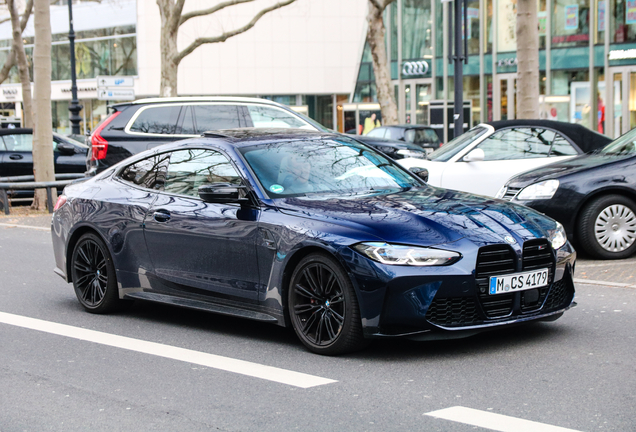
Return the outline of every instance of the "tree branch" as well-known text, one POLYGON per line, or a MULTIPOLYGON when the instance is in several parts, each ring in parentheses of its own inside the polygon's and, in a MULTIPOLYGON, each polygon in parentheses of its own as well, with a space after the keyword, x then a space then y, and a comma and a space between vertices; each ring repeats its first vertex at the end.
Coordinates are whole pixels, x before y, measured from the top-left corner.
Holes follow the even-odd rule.
MULTIPOLYGON (((4 82, 8 78, 10 71, 15 64, 16 60, 16 54, 12 44, 12 47, 5 61, 5 63, 0 71, 0 83, 4 82)), ((25 10, 21 18, 20 23, 21 32, 23 32, 27 24, 33 9, 33 0, 28 0, 26 5, 25 10)), ((6 20, 10 20, 10 16, 9 18, 6 20)))
POLYGON ((243 3, 252 2, 255 0, 230 0, 218 4, 210 8, 202 10, 189 12, 181 15, 179 26, 183 24, 188 20, 192 18, 212 14, 221 10, 227 7, 243 3))
POLYGON ((245 32, 250 29, 266 14, 295 2, 297 0, 285 0, 262 10, 257 14, 254 17, 248 24, 238 29, 224 33, 222 35, 214 37, 200 38, 195 39, 190 45, 176 55, 174 59, 175 64, 179 64, 182 59, 194 51, 195 49, 204 44, 223 42, 229 38, 245 32))

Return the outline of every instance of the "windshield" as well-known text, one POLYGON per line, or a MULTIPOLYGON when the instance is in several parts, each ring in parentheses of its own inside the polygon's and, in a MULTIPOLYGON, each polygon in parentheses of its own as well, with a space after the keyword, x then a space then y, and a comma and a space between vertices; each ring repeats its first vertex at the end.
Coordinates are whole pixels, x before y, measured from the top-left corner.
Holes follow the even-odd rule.
POLYGON ((449 160, 468 145, 488 131, 485 127, 477 126, 449 142, 433 152, 427 158, 434 161, 445 162, 449 160))
POLYGON ((405 172, 390 160, 376 152, 352 140, 342 138, 338 139, 312 139, 300 141, 282 142, 246 147, 240 149, 267 194, 273 198, 313 193, 332 194, 347 194, 372 192, 382 190, 398 190, 423 185, 418 180, 405 172))
POLYGON ((636 129, 633 130, 620 137, 600 150, 600 154, 611 155, 636 155, 636 129))
POLYGON ((434 130, 430 129, 407 129, 404 134, 405 141, 417 144, 436 144, 440 142, 439 138, 434 130))

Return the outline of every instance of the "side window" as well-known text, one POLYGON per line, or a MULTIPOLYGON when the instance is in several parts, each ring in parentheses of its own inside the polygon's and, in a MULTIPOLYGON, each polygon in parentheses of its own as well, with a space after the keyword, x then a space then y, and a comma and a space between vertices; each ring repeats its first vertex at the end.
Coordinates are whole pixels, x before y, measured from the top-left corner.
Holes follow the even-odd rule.
POLYGON ((373 137, 384 138, 387 131, 387 129, 383 128, 376 128, 367 133, 367 136, 373 137))
POLYGON ((7 148, 4 142, 4 137, 0 137, 0 151, 6 151, 7 149, 7 148))
POLYGON ((552 150, 551 148, 550 156, 572 156, 578 154, 576 150, 565 137, 557 133, 552 145, 552 150))
POLYGON ((156 190, 163 190, 166 178, 166 173, 170 155, 169 153, 162 153, 136 162, 126 167, 119 176, 122 180, 143 187, 156 190))
POLYGON ((14 135, 7 135, 3 136, 4 143, 8 151, 23 152, 31 152, 33 143, 33 134, 16 134, 14 135))
POLYGON ((241 184, 241 178, 225 155, 215 151, 200 149, 184 150, 176 151, 171 154, 164 191, 171 193, 188 195, 198 197, 198 188, 202 185, 214 183, 224 183, 241 184))
POLYGON ((278 108, 265 106, 249 105, 248 108, 254 127, 261 128, 301 128, 314 130, 315 128, 299 118, 284 110, 278 108))
POLYGON ((130 131, 134 132, 158 134, 165 134, 169 135, 177 133, 177 122, 179 114, 181 110, 181 106, 177 105, 173 105, 169 106, 163 106, 146 108, 139 114, 130 128, 130 131))
POLYGON ((193 109, 189 106, 184 106, 181 113, 182 119, 179 129, 179 134, 188 134, 195 135, 196 133, 194 122, 193 109))
POLYGON ((553 132, 548 130, 522 127, 517 128, 510 128, 497 131, 490 137, 485 140, 477 147, 484 151, 484 161, 523 159, 542 157, 547 157, 549 153, 551 143, 554 136, 553 132))
POLYGON ((236 128, 240 127, 239 118, 238 106, 232 105, 193 105, 197 132, 201 133, 208 131, 221 129, 236 128))

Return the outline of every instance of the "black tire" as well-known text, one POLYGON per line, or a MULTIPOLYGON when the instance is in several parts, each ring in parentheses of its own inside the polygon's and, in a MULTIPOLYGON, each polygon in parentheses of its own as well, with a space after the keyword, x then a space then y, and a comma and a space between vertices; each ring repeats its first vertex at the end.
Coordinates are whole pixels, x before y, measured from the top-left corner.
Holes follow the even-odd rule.
POLYGON ((636 202, 622 195, 607 195, 595 199, 585 206, 579 219, 578 242, 584 250, 594 257, 602 259, 620 259, 629 257, 636 252, 636 202))
POLYGON ((123 304, 119 298, 115 269, 111 257, 105 244, 97 235, 89 233, 83 235, 76 244, 73 251, 71 261, 71 269, 74 289, 80 303, 89 313, 102 314, 112 312, 120 309, 123 304))
POLYGON ((339 264, 332 258, 324 254, 312 253, 301 260, 292 274, 288 291, 288 304, 290 319, 297 335, 303 344, 312 352, 324 355, 338 355, 359 350, 368 345, 368 341, 364 339, 357 298, 350 280, 339 264))

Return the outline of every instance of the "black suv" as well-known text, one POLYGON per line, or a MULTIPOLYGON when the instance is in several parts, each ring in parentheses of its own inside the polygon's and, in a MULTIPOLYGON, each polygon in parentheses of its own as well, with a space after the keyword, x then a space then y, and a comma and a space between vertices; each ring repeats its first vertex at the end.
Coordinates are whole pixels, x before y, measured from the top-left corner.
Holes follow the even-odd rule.
MULTIPOLYGON (((286 106, 265 99, 230 97, 213 97, 197 98, 180 97, 144 99, 111 105, 113 113, 101 122, 94 131, 90 139, 91 151, 87 158, 88 174, 95 174, 132 155, 164 143, 201 135, 205 131, 224 129, 249 127, 264 128, 297 128, 332 132, 313 120, 298 113, 286 106)), ((377 138, 367 143, 395 159, 406 157, 425 157, 424 151, 419 147, 409 143, 394 140, 378 140, 377 138)), ((355 138, 366 143, 365 136, 355 138)))

